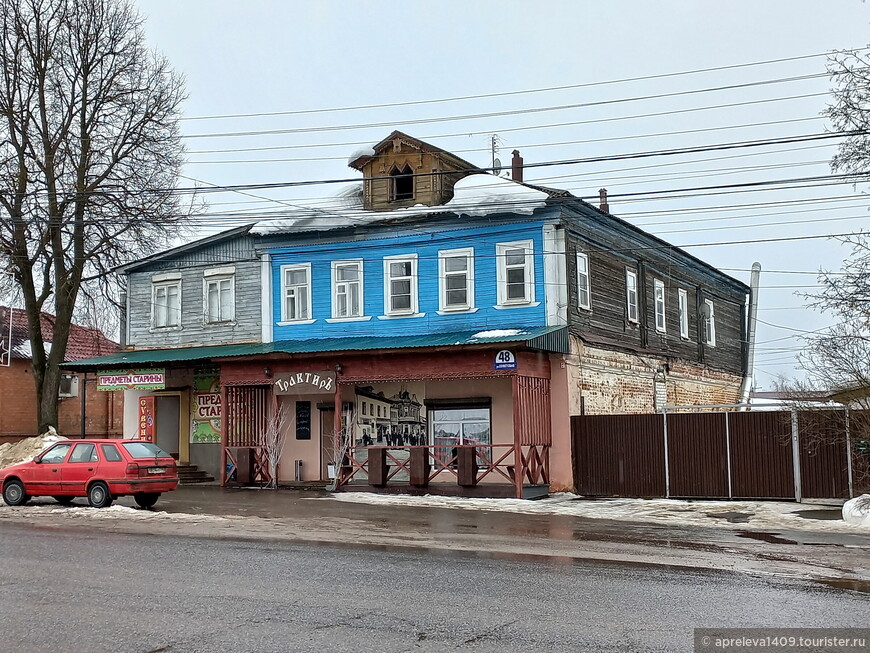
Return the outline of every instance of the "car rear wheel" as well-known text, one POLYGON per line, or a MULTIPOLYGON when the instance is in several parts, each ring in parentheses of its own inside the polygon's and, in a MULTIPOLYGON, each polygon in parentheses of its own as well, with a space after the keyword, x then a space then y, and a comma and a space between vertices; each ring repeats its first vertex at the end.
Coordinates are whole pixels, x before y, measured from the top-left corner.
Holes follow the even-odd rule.
POLYGON ((134 495, 134 499, 137 504, 138 505, 143 508, 150 508, 155 505, 161 493, 139 493, 134 495))
POLYGON ((51 497, 60 504, 64 506, 68 506, 72 504, 74 497, 68 496, 55 496, 51 497))
POLYGON ((26 493, 24 486, 19 480, 10 480, 4 485, 3 492, 3 498, 5 503, 10 506, 17 506, 24 505, 30 498, 26 493))
POLYGON ((96 508, 101 508, 111 506, 113 499, 106 484, 99 481, 92 484, 88 489, 88 501, 90 506, 96 508))

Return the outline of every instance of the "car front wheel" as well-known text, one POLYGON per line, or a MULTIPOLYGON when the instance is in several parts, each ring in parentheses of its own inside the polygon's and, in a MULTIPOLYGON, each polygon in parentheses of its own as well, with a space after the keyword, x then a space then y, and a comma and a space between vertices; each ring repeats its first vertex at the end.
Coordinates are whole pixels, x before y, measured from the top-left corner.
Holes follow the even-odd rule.
POLYGON ((4 485, 3 492, 3 498, 5 503, 10 506, 17 506, 24 505, 30 498, 26 493, 24 486, 19 480, 10 480, 4 485))
POLYGON ((137 504, 138 505, 143 508, 150 508, 155 505, 161 493, 140 493, 134 495, 134 499, 137 504))
POLYGON ((88 490, 88 501, 90 506, 96 508, 101 508, 111 506, 113 499, 106 484, 98 481, 92 484, 88 490))

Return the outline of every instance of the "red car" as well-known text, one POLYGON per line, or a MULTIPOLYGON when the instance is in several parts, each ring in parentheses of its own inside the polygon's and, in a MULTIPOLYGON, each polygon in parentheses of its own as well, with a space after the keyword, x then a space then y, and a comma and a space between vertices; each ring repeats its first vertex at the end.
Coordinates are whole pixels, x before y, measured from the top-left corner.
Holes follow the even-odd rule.
POLYGON ((136 440, 91 439, 59 441, 36 456, 33 460, 8 467, 0 471, 0 485, 5 503, 11 506, 23 505, 33 496, 51 496, 64 505, 69 505, 75 497, 87 497, 90 506, 97 508, 107 507, 119 496, 132 495, 139 506, 149 508, 155 504, 161 493, 177 489, 178 478, 175 460, 167 453, 151 442, 136 440))

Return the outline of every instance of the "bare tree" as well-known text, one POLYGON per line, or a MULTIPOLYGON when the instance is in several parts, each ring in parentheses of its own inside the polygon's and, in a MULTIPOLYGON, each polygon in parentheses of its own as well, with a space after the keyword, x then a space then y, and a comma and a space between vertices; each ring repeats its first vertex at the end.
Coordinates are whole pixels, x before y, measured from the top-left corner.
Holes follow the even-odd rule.
POLYGON ((71 322, 89 309, 104 310, 106 293, 112 297, 108 272, 117 265, 167 246, 187 217, 175 188, 183 156, 178 127, 179 108, 184 98, 183 79, 172 71, 165 59, 147 50, 141 20, 128 0, 0 0, 0 258, 13 277, 17 295, 27 311, 40 432, 56 421, 60 363, 64 361, 71 322), (50 333, 44 333, 40 321, 42 311, 54 313, 50 333))
POLYGON ((276 410, 267 423, 265 431, 261 434, 261 444, 269 469, 269 479, 266 485, 267 488, 278 489, 278 465, 282 456, 288 433, 295 422, 295 414, 291 411, 289 402, 278 401, 276 410))
POLYGON ((819 444, 831 443, 849 433, 853 454, 853 476, 857 487, 870 490, 870 240, 863 234, 842 239, 853 247, 851 256, 844 262, 841 273, 823 272, 818 277, 820 292, 803 294, 810 306, 831 316, 835 323, 827 329, 804 336, 804 349, 799 355, 800 364, 807 376, 806 381, 796 381, 786 384, 795 398, 794 405, 803 410, 817 407, 816 403, 806 400, 823 391, 850 410, 828 412, 825 419, 814 421, 801 436, 819 444))

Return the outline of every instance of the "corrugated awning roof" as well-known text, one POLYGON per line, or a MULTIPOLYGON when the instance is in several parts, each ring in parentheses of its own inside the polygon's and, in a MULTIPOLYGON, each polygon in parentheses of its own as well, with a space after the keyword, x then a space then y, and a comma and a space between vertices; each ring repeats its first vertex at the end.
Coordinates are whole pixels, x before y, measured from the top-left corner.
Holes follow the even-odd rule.
POLYGON ((217 359, 278 353, 296 354, 352 351, 391 350, 395 349, 512 343, 520 342, 529 348, 566 354, 568 350, 567 327, 529 327, 525 328, 441 333, 420 335, 378 337, 362 336, 304 340, 287 340, 268 343, 258 343, 126 351, 115 354, 63 364, 64 368, 84 371, 105 368, 138 366, 178 362, 207 361, 217 359))

